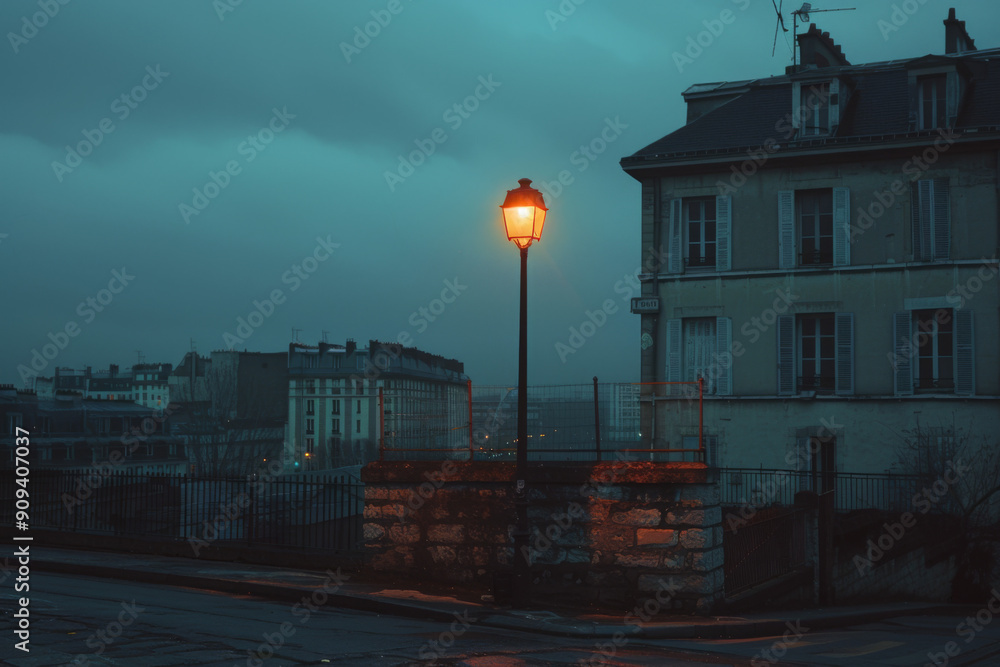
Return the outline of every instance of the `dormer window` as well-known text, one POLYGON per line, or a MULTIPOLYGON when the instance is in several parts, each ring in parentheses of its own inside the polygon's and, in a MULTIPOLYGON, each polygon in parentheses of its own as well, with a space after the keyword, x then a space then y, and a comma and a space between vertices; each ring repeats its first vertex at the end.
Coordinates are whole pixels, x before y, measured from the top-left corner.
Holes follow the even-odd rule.
POLYGON ((840 124, 847 88, 840 79, 835 78, 824 81, 808 82, 793 82, 793 127, 797 128, 799 138, 823 137, 835 135, 840 124))
POLYGON ((937 129, 947 125, 947 115, 946 93, 947 77, 944 73, 939 75, 923 76, 918 78, 918 129, 923 130, 937 129))
POLYGON ((829 84, 823 83, 812 87, 815 94, 813 99, 804 110, 805 114, 802 131, 802 136, 821 136, 830 134, 830 117, 829 84))

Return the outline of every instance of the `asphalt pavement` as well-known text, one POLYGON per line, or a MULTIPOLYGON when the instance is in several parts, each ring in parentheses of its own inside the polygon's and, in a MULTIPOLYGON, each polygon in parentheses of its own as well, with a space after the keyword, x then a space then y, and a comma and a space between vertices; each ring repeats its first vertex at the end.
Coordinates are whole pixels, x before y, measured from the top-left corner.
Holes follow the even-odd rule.
POLYGON ((478 626, 576 638, 613 638, 615 634, 653 639, 721 639, 781 635, 792 617, 814 629, 834 629, 908 615, 951 614, 962 608, 944 604, 902 603, 773 611, 733 616, 660 618, 638 623, 630 617, 594 613, 503 608, 490 602, 470 599, 470 595, 437 587, 403 588, 362 579, 362 575, 333 568, 324 572, 172 557, 53 548, 31 545, 31 570, 176 586, 283 601, 365 611, 424 620, 452 621, 458 616, 472 619, 478 626))

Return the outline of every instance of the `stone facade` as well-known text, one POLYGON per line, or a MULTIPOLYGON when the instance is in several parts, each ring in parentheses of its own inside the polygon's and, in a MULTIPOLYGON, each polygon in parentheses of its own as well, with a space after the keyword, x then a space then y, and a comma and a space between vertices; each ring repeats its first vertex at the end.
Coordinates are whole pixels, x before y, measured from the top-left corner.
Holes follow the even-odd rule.
MULTIPOLYGON (((647 614, 686 612, 707 613, 721 601, 723 588, 721 515, 717 487, 708 470, 699 464, 673 465, 619 461, 596 464, 531 464, 527 481, 531 535, 527 552, 518 556, 531 562, 531 594, 537 600, 591 603, 627 611, 640 604, 647 614)), ((425 580, 466 584, 490 590, 496 577, 513 569, 513 535, 515 520, 512 487, 514 467, 510 462, 377 462, 364 467, 361 477, 366 484, 364 535, 372 571, 399 574, 425 580)))

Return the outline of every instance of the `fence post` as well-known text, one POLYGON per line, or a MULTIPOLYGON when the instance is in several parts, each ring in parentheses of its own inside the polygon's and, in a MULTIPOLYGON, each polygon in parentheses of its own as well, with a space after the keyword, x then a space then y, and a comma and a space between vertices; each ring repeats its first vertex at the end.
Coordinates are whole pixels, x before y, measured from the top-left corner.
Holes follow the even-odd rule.
POLYGON ((594 375, 593 380, 594 414, 595 424, 596 458, 599 463, 602 460, 601 447, 601 440, 600 423, 598 389, 598 377, 594 375))
POLYGON ((472 399, 471 390, 472 386, 471 379, 467 379, 467 386, 468 407, 469 441, 469 462, 473 461, 474 456, 473 439, 473 420, 472 399))
POLYGON ((379 386, 378 391, 379 421, 380 425, 379 432, 379 461, 384 460, 384 433, 385 429, 384 412, 384 404, 383 387, 379 386))
POLYGON ((703 464, 708 464, 703 437, 703 379, 700 375, 698 378, 699 404, 699 432, 698 436, 699 440, 699 452, 703 464))

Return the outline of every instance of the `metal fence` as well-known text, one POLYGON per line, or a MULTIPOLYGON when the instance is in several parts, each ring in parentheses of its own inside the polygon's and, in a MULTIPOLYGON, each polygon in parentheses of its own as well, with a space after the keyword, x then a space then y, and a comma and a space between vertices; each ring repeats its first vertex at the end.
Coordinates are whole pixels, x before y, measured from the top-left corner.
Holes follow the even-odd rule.
MULTIPOLYGON (((679 460, 704 460, 702 434, 702 384, 698 382, 668 383, 599 383, 596 379, 586 384, 529 386, 527 393, 527 447, 529 461, 594 461, 621 458, 656 461, 679 460), (651 445, 656 441, 640 432, 640 416, 644 404, 653 409, 661 402, 684 405, 686 409, 677 411, 689 437, 672 447, 651 445)), ((453 459, 468 460, 514 460, 517 446, 517 386, 477 385, 469 384, 465 396, 442 392, 435 394, 392 389, 381 393, 379 458, 385 460, 453 459)))
POLYGON ((731 596, 790 573, 806 563, 806 542, 805 537, 807 513, 803 510, 776 508, 758 516, 748 525, 737 527, 725 527, 723 543, 724 559, 724 586, 726 595, 731 596))
MULTIPOLYGON (((721 504, 725 507, 749 505, 758 508, 776 505, 792 506, 796 492, 807 490, 819 492, 833 489, 835 498, 835 509, 841 512, 868 509, 896 512, 914 511, 914 499, 929 483, 927 478, 916 475, 885 473, 819 472, 770 469, 722 468, 720 472, 720 484, 721 504)), ((934 511, 948 511, 949 507, 947 501, 934 505, 934 511)))
MULTIPOLYGON (((102 475, 92 471, 32 469, 30 487, 30 526, 35 529, 167 540, 187 541, 197 548, 215 544, 310 549, 338 552, 356 552, 362 548, 361 527, 365 488, 358 480, 341 475, 252 476, 243 479, 139 474, 125 471, 102 475)), ((0 520, 12 526, 15 492, 14 475, 0 476, 0 520)))

